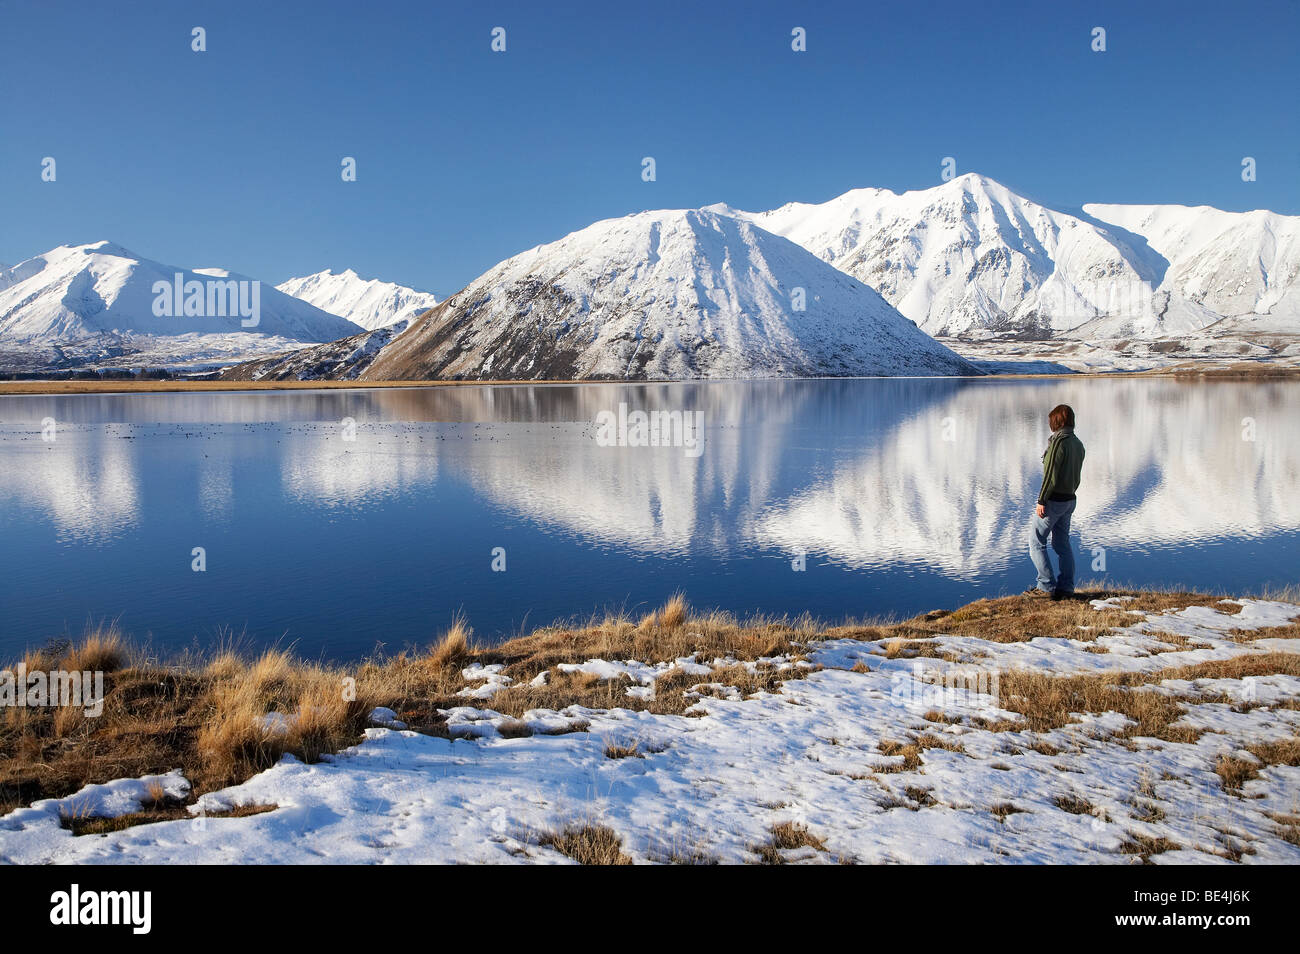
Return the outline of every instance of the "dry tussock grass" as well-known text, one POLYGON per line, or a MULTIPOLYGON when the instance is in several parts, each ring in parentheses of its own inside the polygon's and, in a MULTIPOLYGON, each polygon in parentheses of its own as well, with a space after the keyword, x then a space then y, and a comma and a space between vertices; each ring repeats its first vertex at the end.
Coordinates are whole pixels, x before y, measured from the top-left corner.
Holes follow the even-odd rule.
POLYGON ((1247 745, 1246 750, 1256 760, 1248 760, 1229 755, 1220 756, 1215 769, 1221 780, 1224 790, 1233 794, 1241 794, 1242 787, 1245 783, 1258 777, 1261 770, 1269 766, 1280 765, 1293 767, 1300 766, 1300 738, 1293 738, 1247 745))
POLYGON ((450 628, 435 647, 428 657, 428 665, 434 668, 445 668, 465 662, 471 654, 470 639, 470 631, 463 618, 457 617, 450 628))
POLYGON ((1181 846, 1166 838, 1146 835, 1129 832, 1118 850, 1123 854, 1128 854, 1138 856, 1142 864, 1151 864, 1150 857, 1154 854, 1180 850, 1181 846))
POLYGON ((1125 729, 1121 737, 1151 737, 1173 742, 1193 742, 1201 735, 1199 730, 1175 724, 1186 711, 1182 700, 1155 692, 1139 691, 1140 687, 1166 680, 1192 680, 1204 678, 1238 679, 1271 674, 1300 675, 1300 656, 1286 653, 1267 653, 1169 668, 1150 673, 1130 673, 1065 676, 1010 670, 1000 675, 1000 704, 1003 708, 1020 713, 1026 721, 1024 727, 1011 723, 1008 728, 1027 728, 1040 733, 1074 723, 1073 713, 1119 712, 1137 723, 1125 729))
MULTIPOLYGON (((781 669, 758 661, 771 656, 799 657, 802 644, 825 638, 858 638, 897 646, 897 654, 935 654, 934 635, 957 634, 1006 642, 1046 634, 1075 636, 1135 621, 1128 613, 1092 610, 1085 602, 1049 602, 1013 597, 980 601, 952 613, 937 611, 898 623, 821 625, 811 618, 738 620, 726 613, 695 613, 679 594, 635 623, 623 613, 539 629, 494 647, 475 646, 467 623, 458 617, 430 648, 369 659, 350 667, 305 662, 277 649, 251 658, 227 645, 202 660, 189 656, 169 665, 135 655, 115 626, 94 630, 76 646, 58 646, 27 654, 28 669, 98 669, 105 673, 104 713, 88 720, 77 709, 7 709, 0 723, 0 813, 40 798, 68 795, 89 783, 183 769, 196 795, 243 780, 289 753, 308 761, 358 742, 372 707, 388 706, 415 731, 448 736, 440 709, 474 703, 456 694, 467 686, 461 670, 470 664, 500 664, 513 684, 482 704, 514 719, 502 728, 506 736, 529 734, 521 718, 529 709, 624 708, 683 714, 699 699, 691 687, 704 682, 736 687, 745 698, 808 674, 808 667, 781 669), (629 698, 626 681, 558 671, 558 665, 596 659, 660 662, 691 656, 703 661, 735 660, 703 678, 672 669, 657 681, 652 699, 629 698), (541 673, 548 674, 544 685, 529 685, 541 673)), ((1055 678, 1009 673, 1001 678, 1005 706, 1022 713, 1039 730, 1066 725, 1072 712, 1116 709, 1139 721, 1134 733, 1184 739, 1171 725, 1181 712, 1177 701, 1132 689, 1161 678, 1238 677, 1275 672, 1297 673, 1297 656, 1260 654, 1142 676, 1055 678)), ((1206 604, 1228 612, 1215 596, 1144 592, 1124 607, 1150 612, 1206 604)), ((903 756, 904 767, 916 766, 925 748, 957 745, 925 734, 914 741, 881 745, 903 756)), ((582 731, 587 726, 577 721, 563 731, 582 731)), ((1092 597, 1116 596, 1116 591, 1094 591, 1092 597)))
POLYGON ((771 839, 766 843, 752 848, 762 864, 777 865, 785 863, 784 851, 808 847, 824 853, 827 850, 823 841, 811 833, 801 822, 782 822, 771 827, 771 839))
POLYGON ((112 672, 124 667, 130 656, 125 640, 116 623, 106 626, 92 632, 79 644, 71 648, 58 667, 70 671, 95 671, 112 672))
POLYGON ((1249 752, 1261 761, 1264 766, 1281 765, 1292 767, 1300 766, 1300 738, 1293 737, 1287 739, 1253 744, 1246 747, 1249 752))
POLYGON ((537 844, 553 848, 581 865, 631 865, 633 860, 622 852, 621 839, 608 827, 588 823, 570 826, 560 831, 542 834, 537 844))
MULTIPOLYGON (((1090 589, 1079 591, 1077 599, 1056 601, 1026 598, 1020 595, 978 600, 951 612, 936 610, 908 621, 887 626, 866 628, 867 632, 891 632, 899 639, 918 639, 943 635, 968 636, 999 643, 1022 642, 1042 635, 1089 641, 1139 621, 1133 612, 1162 613, 1194 606, 1208 606, 1224 614, 1237 614, 1241 609, 1240 605, 1222 602, 1224 596, 1178 592, 1090 589), (1131 595, 1115 609, 1093 609, 1089 600, 1131 595)), ((899 650, 918 648, 903 641, 899 650)), ((862 638, 882 638, 865 634, 862 638)))
POLYGON ((1004 822, 1007 817, 1013 814, 1022 813, 1026 813, 1027 810, 1020 808, 1009 802, 995 804, 990 810, 991 814, 1001 822, 1004 822))
MULTIPOLYGON (((694 655, 706 660, 728 658, 751 663, 763 657, 797 653, 795 642, 814 639, 818 628, 810 619, 741 621, 722 613, 693 614, 678 593, 643 627, 634 626, 625 616, 611 616, 580 625, 547 627, 495 647, 475 647, 467 622, 458 617, 427 652, 409 651, 347 667, 308 662, 276 649, 250 659, 226 645, 205 659, 186 658, 172 666, 135 657, 115 626, 95 630, 79 643, 26 654, 28 670, 97 669, 105 672, 104 714, 87 720, 78 708, 8 708, 0 722, 0 813, 41 798, 66 796, 91 783, 182 769, 197 795, 241 781, 275 763, 285 752, 309 762, 358 742, 372 707, 390 707, 414 730, 447 737, 445 721, 438 711, 470 702, 456 694, 467 686, 461 670, 473 663, 501 664, 514 684, 483 704, 515 719, 501 727, 506 737, 532 734, 519 717, 533 708, 561 709, 574 704, 597 708, 628 707, 681 714, 695 701, 686 691, 701 679, 675 671, 659 681, 654 699, 632 699, 625 694, 628 683, 557 671, 556 666, 595 658, 663 661, 694 655), (527 685, 544 670, 549 674, 546 686, 527 685)), ((753 672, 736 665, 721 668, 710 680, 740 687, 745 694, 776 689, 782 680, 802 676, 805 670, 778 671, 766 665, 753 672)), ((587 725, 579 720, 562 731, 583 731, 587 725)))
POLYGON ((1230 793, 1239 794, 1244 783, 1258 776, 1258 765, 1253 762, 1227 755, 1221 755, 1215 769, 1221 780, 1224 790, 1230 793))
POLYGON ((964 749, 958 741, 929 734, 920 734, 914 741, 905 743, 894 740, 881 740, 876 747, 884 756, 902 756, 903 762, 875 769, 876 772, 886 774, 915 771, 921 766, 923 752, 929 749, 940 749, 964 754, 964 749))
POLYGON ((1246 643, 1252 643, 1261 638, 1267 638, 1300 639, 1300 620, 1287 625, 1256 630, 1233 629, 1228 632, 1228 636, 1239 642, 1246 643))
POLYGON ((643 754, 640 750, 639 743, 623 744, 611 742, 605 745, 604 752, 605 757, 613 759, 632 758, 644 758, 643 754))
POLYGON ((1290 844, 1300 847, 1300 815, 1281 813, 1273 813, 1269 816, 1279 827, 1279 835, 1290 844))
POLYGON ((1089 815, 1094 813, 1096 809, 1087 799, 1075 793, 1064 794, 1054 798, 1054 804, 1061 810, 1070 814, 1083 815, 1089 815))
MULTIPOLYGON (((138 812, 111 817, 84 816, 66 816, 60 819, 62 826, 77 835, 91 835, 106 834, 145 824, 195 818, 182 801, 153 804, 138 812)), ((205 812, 203 817, 207 819, 240 818, 276 810, 277 805, 244 805, 223 811, 205 812)))

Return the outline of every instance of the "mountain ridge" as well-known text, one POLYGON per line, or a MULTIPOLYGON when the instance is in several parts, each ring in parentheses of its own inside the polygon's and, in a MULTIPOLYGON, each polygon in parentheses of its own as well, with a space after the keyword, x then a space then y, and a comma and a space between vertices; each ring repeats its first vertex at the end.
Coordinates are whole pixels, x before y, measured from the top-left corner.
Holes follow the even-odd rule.
MULTIPOLYGON (((672 379, 879 374, 974 374, 976 368, 924 334, 867 286, 817 259, 799 246, 740 219, 707 210, 656 210, 601 221, 503 261, 433 308, 375 352, 372 363, 358 373, 360 380, 465 379, 672 379)), ((317 347, 298 366, 327 367, 369 343, 356 338, 337 348, 317 347)), ((290 370, 288 357, 283 364, 260 368, 261 375, 278 376, 290 370)))
POLYGON ((809 248, 816 255, 876 288, 906 316, 935 336, 1029 331, 1051 336, 1100 332, 1152 337, 1193 333, 1222 320, 1258 314, 1261 306, 1275 319, 1268 326, 1300 331, 1300 250, 1300 218, 1261 210, 1236 213, 1205 207, 1085 205, 1076 213, 1042 205, 979 173, 967 173, 933 188, 899 192, 869 187, 851 190, 822 203, 788 203, 770 211, 735 213, 809 248), (1157 246, 1172 250, 1171 243, 1151 240, 1149 221, 1124 209, 1159 210, 1164 231, 1206 234, 1188 221, 1217 217, 1222 237, 1204 247, 1195 262, 1178 253, 1172 262, 1157 246), (1281 289, 1260 283, 1254 298, 1217 296, 1209 292, 1250 271, 1249 257, 1233 259, 1232 251, 1241 248, 1273 254, 1263 272, 1284 275, 1281 289), (1281 233, 1285 241, 1269 250, 1258 232, 1281 233), (1231 267, 1213 268, 1215 256, 1234 262, 1231 267))
POLYGON ((159 335, 238 332, 254 327, 260 332, 308 342, 330 340, 359 330, 350 322, 299 301, 249 277, 220 268, 174 266, 145 258, 112 241, 103 240, 76 246, 62 245, 15 265, 5 272, 8 283, 0 292, 0 334, 10 340, 82 337, 99 333, 159 335), (178 273, 183 283, 213 278, 258 283, 261 312, 256 326, 242 325, 236 314, 161 315, 156 313, 157 283, 173 284, 178 273))
POLYGON ((411 319, 439 303, 433 294, 395 283, 363 278, 349 267, 339 272, 328 269, 308 275, 289 279, 275 286, 278 290, 352 322, 365 330, 373 330, 411 319))

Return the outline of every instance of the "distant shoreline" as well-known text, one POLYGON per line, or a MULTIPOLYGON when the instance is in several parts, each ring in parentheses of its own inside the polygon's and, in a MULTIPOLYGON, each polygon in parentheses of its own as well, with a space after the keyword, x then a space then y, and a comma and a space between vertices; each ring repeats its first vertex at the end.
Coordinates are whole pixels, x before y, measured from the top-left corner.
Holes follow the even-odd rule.
POLYGON ((1226 366, 1210 363, 1198 363, 1137 371, 1093 371, 1038 373, 1007 373, 972 376, 888 376, 786 378, 598 379, 539 379, 344 381, 334 380, 243 381, 225 380, 155 379, 90 380, 84 379, 0 380, 0 395, 110 394, 115 393, 218 392, 313 390, 350 390, 486 386, 686 384, 761 381, 913 380, 922 377, 938 380, 999 380, 1158 377, 1196 377, 1232 379, 1293 377, 1300 375, 1300 367, 1256 362, 1240 362, 1226 366))

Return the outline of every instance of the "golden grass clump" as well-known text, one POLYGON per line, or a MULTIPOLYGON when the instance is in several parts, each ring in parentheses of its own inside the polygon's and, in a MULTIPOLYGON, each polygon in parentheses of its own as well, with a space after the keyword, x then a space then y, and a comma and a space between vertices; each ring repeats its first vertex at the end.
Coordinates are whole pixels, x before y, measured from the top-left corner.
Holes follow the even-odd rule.
POLYGON ((1300 675, 1300 656, 1286 653, 1260 653, 1143 673, 1116 673, 1076 676, 1063 676, 1021 671, 1003 672, 1000 677, 1000 705, 1025 717, 1028 728, 1040 732, 1071 724, 1075 712, 1101 713, 1109 711, 1119 712, 1137 723, 1123 733, 1126 737, 1141 736, 1177 742, 1194 742, 1202 732, 1191 727, 1175 725, 1185 712, 1183 701, 1154 692, 1139 690, 1142 686, 1168 680, 1194 680, 1204 678, 1242 679, 1246 677, 1273 674, 1300 675))
POLYGON ((659 625, 665 629, 671 630, 681 626, 687 619, 687 607, 683 593, 679 592, 673 595, 658 612, 659 625))
POLYGON ((580 825, 572 825, 560 831, 543 834, 538 843, 544 846, 551 847, 582 865, 632 865, 632 859, 622 852, 621 839, 608 827, 588 823, 580 825))
POLYGON ((247 668, 247 662, 236 653, 230 650, 223 650, 211 657, 204 666, 202 671, 204 676, 214 681, 232 680, 247 668))
POLYGON ((894 764, 874 770, 881 773, 914 772, 922 765, 922 753, 929 749, 939 749, 964 754, 964 749, 958 741, 922 732, 914 741, 905 743, 894 740, 882 740, 876 745, 882 755, 902 757, 903 762, 894 764))
POLYGON ((228 675, 213 681, 209 689, 210 710, 197 735, 196 745, 205 777, 219 783, 242 779, 275 763, 287 751, 309 762, 354 742, 371 707, 341 672, 297 662, 284 651, 269 650, 244 669, 222 667, 228 675))
POLYGON ((753 850, 759 857, 762 864, 778 865, 785 863, 784 851, 808 847, 820 852, 827 850, 823 840, 814 835, 801 823, 789 821, 774 825, 770 828, 771 838, 766 844, 756 846, 753 850))
POLYGON ((458 616, 428 656, 430 664, 436 668, 446 667, 463 663, 471 653, 470 639, 471 631, 463 618, 458 616))
POLYGON ((124 667, 129 657, 126 642, 115 622, 106 628, 101 626, 89 634, 78 644, 72 647, 56 667, 67 671, 96 672, 112 672, 124 667))
POLYGON ((623 744, 612 742, 607 742, 604 749, 604 756, 611 759, 636 758, 645 758, 639 749, 639 744, 635 742, 628 744, 623 744))

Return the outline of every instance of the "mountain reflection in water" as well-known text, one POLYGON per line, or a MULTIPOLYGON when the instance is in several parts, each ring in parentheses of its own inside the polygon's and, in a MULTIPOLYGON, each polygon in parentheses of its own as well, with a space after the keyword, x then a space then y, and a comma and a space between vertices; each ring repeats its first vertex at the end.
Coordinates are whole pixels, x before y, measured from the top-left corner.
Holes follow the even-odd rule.
POLYGON ((638 609, 682 588, 693 603, 745 613, 811 613, 824 618, 909 613, 1024 587, 1031 578, 1024 542, 1052 405, 1071 403, 1088 453, 1074 523, 1083 583, 1102 575, 1131 583, 1251 589, 1300 577, 1300 425, 1296 419, 1300 385, 1287 381, 1214 381, 1161 378, 1038 380, 911 379, 444 387, 370 390, 0 397, 0 503, 7 531, 0 552, 6 652, 83 630, 86 620, 118 616, 125 631, 167 647, 209 643, 225 627, 260 645, 286 638, 304 652, 348 656, 430 640, 458 609, 489 639, 529 624, 616 607, 638 609), (595 421, 621 403, 644 411, 703 412, 704 448, 600 446, 595 421), (208 572, 192 573, 189 554, 196 545, 207 550, 208 572), (508 552, 504 574, 489 569, 495 546, 508 552), (41 440, 45 418, 57 421, 56 441, 41 440), (790 566, 799 552, 807 553, 807 571, 790 566))

